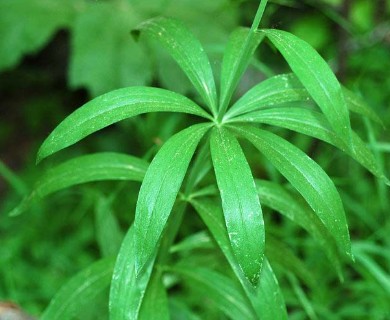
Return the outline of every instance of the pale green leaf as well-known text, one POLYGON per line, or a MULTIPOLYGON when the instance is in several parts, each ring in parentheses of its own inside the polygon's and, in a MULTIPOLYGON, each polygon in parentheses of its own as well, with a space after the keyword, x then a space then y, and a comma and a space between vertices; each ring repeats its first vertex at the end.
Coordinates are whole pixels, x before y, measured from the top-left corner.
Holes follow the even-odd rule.
POLYGON ((49 305, 44 312, 40 319, 45 320, 69 320, 74 319, 77 317, 79 310, 94 307, 95 299, 101 291, 108 290, 114 266, 114 259, 105 259, 100 261, 96 262, 85 269, 69 280, 60 290, 51 301, 49 305))
POLYGON ((135 248, 135 236, 134 227, 132 226, 127 233, 123 242, 116 261, 112 278, 112 282, 110 292, 109 308, 110 312, 110 320, 131 320, 138 319, 139 313, 152 272, 153 264, 156 257, 152 258, 150 263, 143 273, 138 277, 136 277, 135 270, 136 251, 135 248))
POLYGON ((208 118, 208 114, 196 104, 187 98, 179 94, 158 88, 146 87, 130 87, 113 91, 96 98, 87 103, 75 111, 59 124, 44 142, 39 150, 37 160, 38 161, 56 152, 77 142, 87 136, 99 130, 119 121, 144 113, 153 112, 180 112, 192 114, 208 118))
POLYGON ((196 89, 201 96, 208 107, 215 115, 216 111, 217 97, 213 74, 209 60, 201 44, 189 30, 179 21, 172 19, 159 17, 145 21, 136 28, 136 32, 140 31, 157 40, 161 43, 180 66, 196 89))
POLYGON ((71 30, 71 49, 69 69, 69 83, 74 88, 86 87, 94 97, 115 89, 123 87, 146 85, 152 81, 152 72, 150 62, 143 48, 133 40, 130 34, 130 29, 145 18, 140 13, 140 8, 134 8, 134 4, 112 1, 84 1, 78 5, 77 15, 71 30))
POLYGON ((338 245, 348 256, 352 256, 351 251, 351 247, 347 223, 343 206, 338 192, 332 181, 319 165, 299 149, 285 140, 270 132, 247 126, 234 126, 238 133, 252 143, 298 191, 302 195, 337 241, 338 245))
POLYGON ((353 130, 352 133, 352 149, 347 148, 343 140, 336 134, 322 114, 313 110, 293 107, 280 107, 251 112, 235 118, 230 121, 237 121, 261 123, 282 127, 291 130, 322 140, 335 146, 346 153, 379 178, 387 180, 382 171, 378 165, 375 157, 367 146, 353 130))
POLYGON ((333 237, 316 214, 306 205, 295 196, 290 193, 286 188, 277 183, 263 180, 255 180, 256 185, 259 195, 261 204, 274 210, 280 213, 303 228, 321 245, 327 256, 337 272, 341 280, 342 279, 341 258, 335 241, 333 237))
POLYGON ((135 237, 137 254, 136 261, 136 270, 138 275, 146 263, 156 250, 160 239, 168 218, 170 214, 190 161, 200 140, 209 128, 210 124, 199 124, 188 128, 178 133, 169 139, 163 146, 157 154, 150 165, 141 186, 137 204, 134 224, 136 239, 135 237))
POLYGON ((72 22, 75 11, 71 1, 13 0, 0 0, 0 70, 13 67, 19 62, 24 55, 36 52, 44 46, 59 29, 69 26, 72 22))
POLYGON ((345 101, 341 87, 338 81, 329 66, 315 50, 308 44, 290 33, 284 31, 272 29, 265 29, 261 31, 266 35, 282 54, 298 78, 325 115, 332 127, 349 146, 351 139, 351 130, 348 110, 345 101))
POLYGON ((257 316, 261 319, 269 320, 280 319, 287 319, 287 314, 284 300, 275 276, 266 258, 263 263, 257 288, 254 288, 245 276, 235 257, 231 247, 221 208, 212 201, 208 200, 199 200, 191 199, 190 202, 205 223, 229 263, 251 302, 257 316))
POLYGON ((194 265, 188 266, 184 264, 183 266, 177 266, 168 268, 168 270, 177 274, 185 280, 196 283, 196 289, 205 294, 207 294, 207 298, 212 300, 216 307, 220 309, 227 316, 232 319, 257 319, 253 313, 241 288, 229 278, 215 271, 206 268, 193 266, 194 265))
POLYGON ((254 52, 263 38, 263 35, 256 33, 249 29, 241 28, 236 30, 231 34, 224 53, 221 72, 221 94, 220 109, 226 108, 243 74, 247 68, 254 52))
POLYGON ((243 270, 247 278, 256 285, 260 272, 264 253, 265 239, 264 223, 260 204, 256 189, 250 168, 238 142, 234 136, 227 129, 220 128, 213 131, 211 138, 210 147, 217 183, 220 191, 225 220, 232 248, 240 266, 243 270))
POLYGON ((32 192, 28 197, 24 199, 22 203, 9 214, 14 215, 19 214, 28 208, 33 202, 43 198, 48 195, 57 191, 76 185, 88 182, 110 180, 123 180, 142 181, 148 166, 147 162, 138 158, 124 154, 109 152, 104 152, 77 157, 67 161, 49 170, 43 176, 35 185, 32 192))

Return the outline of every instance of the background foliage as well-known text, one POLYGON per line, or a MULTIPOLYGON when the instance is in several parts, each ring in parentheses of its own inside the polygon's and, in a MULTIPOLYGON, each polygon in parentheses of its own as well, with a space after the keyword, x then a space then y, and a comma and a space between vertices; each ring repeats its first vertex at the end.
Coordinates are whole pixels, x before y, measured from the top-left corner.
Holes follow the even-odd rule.
MULTIPOLYGON (((17 301, 31 314, 40 315, 52 297, 69 278, 101 257, 108 257, 117 252, 122 237, 107 240, 104 227, 108 222, 121 236, 133 219, 136 197, 127 196, 138 193, 139 183, 98 182, 60 191, 33 206, 25 215, 11 218, 7 214, 31 189, 34 183, 44 170, 73 156, 97 151, 120 151, 149 160, 169 137, 189 123, 190 117, 152 114, 128 120, 106 129, 45 163, 35 167, 35 155, 39 145, 51 130, 68 114, 90 98, 117 88, 133 85, 156 85, 193 96, 189 83, 165 53, 143 37, 136 44, 128 32, 141 21, 161 14, 181 19, 199 37, 216 70, 229 34, 238 25, 250 25, 257 6, 257 1, 162 1, 102 1, 70 0, 58 2, 43 0, 2 0, 0 4, 0 112, 0 175, 1 206, 0 211, 0 299, 17 301), (110 215, 116 216, 118 221, 114 223, 110 215)), ((355 162, 326 144, 291 133, 280 131, 321 165, 333 179, 341 194, 347 215, 356 263, 343 266, 344 283, 340 283, 336 272, 329 272, 329 263, 312 238, 286 219, 281 219, 268 208, 264 214, 275 251, 285 253, 273 259, 280 262, 274 267, 287 304, 290 319, 386 319, 389 315, 390 279, 389 232, 389 190, 355 162)), ((355 1, 298 1, 281 0, 270 3, 261 25, 287 30, 303 38, 318 50, 334 69, 340 81, 367 101, 387 127, 390 123, 390 79, 388 75, 390 56, 390 1, 355 1)), ((196 284, 184 265, 181 270, 187 284, 178 288, 172 285, 170 307, 180 317, 188 318, 188 305, 201 317, 218 318, 224 300, 217 294, 212 301, 199 299, 207 288, 196 284)), ((189 265, 206 265, 218 270, 218 257, 212 254, 213 245, 208 234, 203 233, 203 222, 186 217, 180 232, 179 241, 191 235, 199 238, 178 244, 171 251, 189 265)), ((288 70, 287 65, 267 47, 262 46, 241 83, 237 96, 262 79, 288 70)), ((386 172, 390 172, 388 132, 379 125, 352 116, 353 127, 367 141, 386 172)), ((107 292, 101 292, 97 298, 101 303, 77 316, 81 319, 105 317, 107 292)), ((252 169, 257 176, 280 182, 283 178, 264 161, 252 169)), ((216 277, 199 269, 207 280, 216 277)))

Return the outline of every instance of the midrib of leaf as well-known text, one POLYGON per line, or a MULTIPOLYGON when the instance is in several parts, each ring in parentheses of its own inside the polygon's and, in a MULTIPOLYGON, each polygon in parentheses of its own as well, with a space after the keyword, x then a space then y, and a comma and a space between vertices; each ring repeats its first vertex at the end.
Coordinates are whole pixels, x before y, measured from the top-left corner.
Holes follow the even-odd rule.
MULTIPOLYGON (((241 230, 244 230, 245 236, 245 238, 249 238, 248 237, 247 231, 243 224, 244 219, 243 212, 242 202, 238 192, 237 191, 237 187, 235 183, 233 188, 235 197, 238 201, 240 214, 240 218, 241 230)), ((231 159, 229 155, 228 149, 224 140, 223 139, 222 147, 224 151, 224 152, 227 156, 229 163, 231 162, 231 159)), ((225 172, 227 172, 230 181, 233 181, 233 176, 231 172, 231 170, 229 170, 225 172)), ((230 169, 230 165, 229 168, 230 169)))

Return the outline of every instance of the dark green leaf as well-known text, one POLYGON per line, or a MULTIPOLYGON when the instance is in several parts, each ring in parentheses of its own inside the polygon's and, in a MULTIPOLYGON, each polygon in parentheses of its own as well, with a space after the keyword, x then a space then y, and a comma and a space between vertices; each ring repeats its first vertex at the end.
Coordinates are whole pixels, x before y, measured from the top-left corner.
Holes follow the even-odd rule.
POLYGON ((223 217, 222 210, 213 201, 207 200, 199 200, 191 199, 190 202, 199 214, 213 236, 229 263, 251 302, 257 316, 261 319, 269 320, 280 319, 287 319, 287 314, 283 297, 280 290, 277 280, 269 264, 265 258, 260 275, 257 288, 254 288, 245 276, 234 255, 231 247, 223 217))
POLYGON ((262 123, 281 127, 311 136, 331 144, 345 152, 379 178, 386 179, 382 171, 378 165, 374 156, 370 150, 354 131, 352 131, 352 149, 347 148, 344 142, 332 129, 325 118, 322 114, 313 110, 291 107, 274 108, 252 112, 236 117, 230 121, 238 121, 262 123))
POLYGON ((332 181, 319 165, 310 158, 299 149, 285 140, 270 132, 259 129, 253 127, 235 126, 235 128, 240 135, 250 141, 276 168, 298 191, 302 195, 334 237, 340 247, 348 256, 352 256, 349 234, 344 209, 339 194, 332 181))
POLYGON ((111 206, 112 200, 106 197, 102 194, 98 192, 95 209, 96 238, 98 243, 101 254, 104 257, 109 257, 111 256, 116 257, 124 237, 119 225, 118 221, 115 216, 112 210, 111 206))
POLYGON ((284 31, 271 29, 262 30, 284 57, 297 77, 308 91, 313 99, 321 109, 330 123, 332 127, 349 146, 351 139, 351 130, 348 110, 345 101, 341 87, 335 76, 327 64, 317 52, 307 43, 293 35, 284 31))
POLYGON ((256 285, 260 272, 264 253, 265 239, 264 223, 261 208, 250 168, 238 142, 234 136, 225 129, 221 128, 219 129, 214 129, 211 139, 210 147, 217 183, 221 194, 223 210, 229 237, 233 251, 237 259, 247 278, 256 285))
POLYGON ((298 198, 290 193, 286 188, 277 183, 261 180, 255 180, 255 181, 262 205, 266 206, 282 214, 303 228, 320 244, 339 275, 340 279, 342 279, 341 260, 335 240, 315 213, 304 203, 298 200, 298 198))
POLYGON ((150 165, 143 181, 140 191, 137 203, 134 225, 136 237, 136 271, 138 275, 146 263, 156 250, 166 223, 171 211, 188 167, 190 161, 200 140, 209 128, 210 124, 199 124, 188 128, 171 137, 163 146, 157 154, 150 165))
POLYGON ((139 313, 152 272, 153 263, 156 257, 152 258, 150 263, 143 273, 138 277, 136 277, 135 270, 136 251, 135 248, 135 236, 134 227, 132 226, 126 235, 117 258, 113 274, 110 295, 109 307, 111 320, 131 320, 138 319, 139 313))
POLYGON ((209 108, 214 114, 216 113, 217 95, 212 71, 209 60, 201 44, 187 28, 180 22, 176 20, 159 17, 144 22, 136 28, 137 32, 141 31, 146 34, 161 42, 175 60, 186 74, 209 108))
POLYGON ((167 293, 162 282, 161 272, 155 272, 152 277, 147 288, 140 311, 139 318, 141 320, 159 319, 164 320, 169 320, 170 318, 168 304, 168 300, 167 293))
POLYGON ((16 215, 26 210, 30 204, 52 193, 65 188, 84 183, 93 181, 112 180, 125 180, 142 181, 148 166, 148 162, 135 157, 118 153, 106 152, 108 153, 99 153, 82 156, 69 160, 49 170, 35 185, 32 193, 16 208, 9 214, 16 215))
POLYGON ((69 282, 64 285, 51 301, 50 304, 46 309, 40 319, 45 320, 60 320, 73 319, 77 317, 78 311, 89 307, 93 307, 96 296, 104 290, 108 289, 110 283, 114 265, 114 259, 105 259, 95 263, 85 269, 72 278, 69 282))
POLYGON ((266 255, 269 260, 273 265, 277 265, 281 267, 284 271, 292 273, 296 275, 307 285, 312 288, 315 283, 315 279, 313 276, 313 274, 306 266, 286 244, 279 240, 275 237, 267 233, 266 246, 266 255))
POLYGON ((223 59, 221 73, 221 94, 220 109, 226 108, 229 103, 231 98, 238 83, 249 64, 254 52, 263 38, 265 38, 260 34, 256 33, 249 29, 241 28, 233 32, 226 47, 223 59))
POLYGON ((37 160, 38 161, 56 152, 77 142, 87 136, 118 121, 144 113, 153 112, 180 112, 192 114, 207 118, 209 118, 208 114, 192 101, 187 98, 176 93, 161 89, 148 87, 130 87, 113 91, 96 98, 87 103, 75 111, 59 124, 44 142, 39 150, 37 160))
POLYGON ((211 299, 216 306, 218 308, 231 319, 256 319, 250 307, 248 308, 247 301, 240 287, 229 278, 210 269, 193 266, 188 266, 184 265, 183 267, 178 266, 170 268, 168 270, 178 274, 182 277, 192 282, 195 282, 197 289, 203 293, 207 294, 207 298, 211 299))

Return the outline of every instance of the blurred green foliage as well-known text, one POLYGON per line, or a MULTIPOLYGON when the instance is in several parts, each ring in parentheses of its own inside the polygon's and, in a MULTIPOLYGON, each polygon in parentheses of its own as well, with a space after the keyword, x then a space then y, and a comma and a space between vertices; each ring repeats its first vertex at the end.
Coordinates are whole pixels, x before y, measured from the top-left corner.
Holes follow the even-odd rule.
MULTIPOLYGON (((126 230, 133 217, 135 198, 140 184, 117 184, 110 182, 90 184, 59 192, 37 204, 21 217, 8 217, 8 213, 31 188, 44 169, 54 165, 49 162, 37 168, 34 164, 37 147, 50 130, 73 109, 90 97, 124 86, 152 84, 191 95, 189 83, 166 54, 144 39, 134 42, 129 33, 140 21, 160 15, 182 19, 200 39, 211 58, 220 57, 229 34, 237 25, 248 25, 259 2, 253 1, 219 0, 215 1, 163 0, 144 1, 138 0, 95 1, 81 0, 0 0, 0 148, 0 241, 0 300, 14 300, 31 314, 40 315, 58 289, 74 274, 114 249, 101 244, 101 213, 95 204, 103 202, 118 219, 121 230, 126 230)), ((390 191, 354 162, 325 144, 289 132, 291 140, 312 157, 332 176, 341 192, 351 232, 356 263, 345 266, 344 283, 340 283, 322 253, 309 237, 289 221, 277 219, 271 209, 263 209, 269 227, 268 233, 281 239, 302 261, 314 277, 313 287, 297 278, 282 266, 275 268, 292 319, 388 319, 390 315, 389 299, 390 239, 390 191)), ((378 114, 386 126, 390 126, 390 1, 347 0, 274 0, 262 22, 266 26, 289 30, 312 44, 329 62, 345 85, 363 97, 378 114)), ((123 122, 114 131, 110 128, 67 152, 64 158, 96 150, 122 151, 149 159, 167 138, 184 126, 187 117, 151 114, 123 122)), ((390 144, 388 132, 379 126, 352 118, 354 127, 369 144, 386 172, 390 172, 390 144)), ((217 309, 206 300, 200 302, 194 286, 177 289, 172 285, 171 309, 189 319, 189 306, 212 319, 221 318, 217 309)), ((288 70, 279 58, 270 58, 268 49, 261 49, 240 86, 245 87, 270 74, 288 70)), ((187 257, 218 268, 218 262, 207 246, 176 253, 178 257, 187 257)), ((204 228, 199 220, 186 217, 180 239, 204 228)), ((284 181, 274 170, 261 163, 252 170, 277 181, 284 181)), ((82 319, 96 319, 96 314, 104 314, 106 307, 102 305, 82 315, 82 319)))

